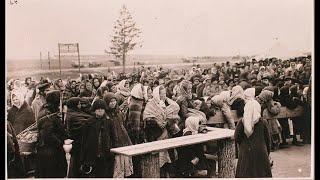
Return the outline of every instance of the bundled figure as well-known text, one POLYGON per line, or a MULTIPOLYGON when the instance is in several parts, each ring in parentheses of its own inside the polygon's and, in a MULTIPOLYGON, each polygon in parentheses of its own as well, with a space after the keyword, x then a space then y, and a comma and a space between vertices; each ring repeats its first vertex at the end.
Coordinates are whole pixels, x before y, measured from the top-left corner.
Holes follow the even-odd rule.
POLYGON ((267 122, 261 118, 261 107, 259 103, 254 99, 254 88, 250 88, 245 90, 244 94, 246 100, 242 103, 238 103, 237 110, 237 115, 242 118, 238 123, 234 134, 236 143, 239 145, 239 154, 236 171, 235 178, 263 178, 272 177, 271 169, 271 165, 269 160, 270 148, 270 137, 267 122), (259 161, 256 160, 259 159, 259 161))
MULTIPOLYGON (((166 89, 162 86, 157 86, 153 91, 153 97, 146 105, 145 109, 143 113, 143 118, 146 124, 145 132, 147 141, 153 141, 167 139, 169 138, 167 127, 167 123, 168 123, 167 119, 168 115, 172 114, 179 111, 179 105, 174 101, 166 97, 166 89)), ((170 159, 168 151, 164 150, 159 153, 160 163, 160 167, 161 167, 160 171, 166 169, 165 164, 171 163, 171 159, 170 159)), ((162 177, 166 175, 164 171, 161 175, 162 177)), ((172 125, 175 126, 174 122, 172 125)))
POLYGON ((61 113, 59 113, 60 97, 60 90, 53 90, 48 92, 46 98, 47 104, 44 105, 44 111, 46 114, 41 117, 37 122, 38 134, 36 161, 35 178, 62 178, 66 177, 67 173, 67 163, 64 150, 63 148, 64 140, 67 139, 67 134, 62 123, 61 113))

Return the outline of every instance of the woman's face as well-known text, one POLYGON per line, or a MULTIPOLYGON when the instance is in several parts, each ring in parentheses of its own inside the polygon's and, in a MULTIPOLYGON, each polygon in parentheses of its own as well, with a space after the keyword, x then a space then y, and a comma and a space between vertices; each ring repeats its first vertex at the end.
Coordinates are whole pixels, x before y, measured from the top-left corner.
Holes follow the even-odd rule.
POLYGON ((75 88, 76 86, 76 82, 72 82, 71 87, 71 88, 75 88))
POLYGON ((85 91, 85 87, 84 86, 80 86, 80 93, 84 92, 85 91))
POLYGON ((109 90, 105 90, 103 93, 103 96, 107 95, 108 91, 109 90))
POLYGON ((117 91, 116 86, 112 86, 111 91, 114 93, 118 92, 117 91))
POLYGON ((150 88, 148 88, 147 93, 148 99, 152 99, 153 97, 152 93, 152 89, 150 88))
POLYGON ((96 108, 95 113, 97 117, 102 117, 105 113, 105 109, 97 109, 96 108))
POLYGON ((124 86, 125 88, 129 88, 130 86, 128 81, 127 80, 124 86))
POLYGON ((113 98, 113 100, 112 98, 109 104, 109 108, 114 109, 115 108, 117 103, 116 99, 113 98))
POLYGON ((95 87, 99 87, 100 85, 100 83, 98 79, 94 79, 94 85, 95 87))
POLYGON ((93 88, 91 83, 86 83, 86 89, 90 91, 92 91, 92 87, 93 88))
POLYGON ((159 92, 160 100, 163 100, 163 102, 166 98, 166 89, 161 89, 159 92))
POLYGON ((196 110, 200 110, 201 106, 201 102, 196 102, 194 103, 194 107, 196 110))
POLYGON ((12 101, 14 106, 15 104, 16 107, 20 107, 21 103, 20 98, 19 100, 18 96, 13 96, 12 101))
POLYGON ((206 104, 210 109, 211 105, 211 100, 210 99, 206 101, 206 104))
POLYGON ((187 94, 192 94, 192 87, 191 86, 187 88, 187 94))

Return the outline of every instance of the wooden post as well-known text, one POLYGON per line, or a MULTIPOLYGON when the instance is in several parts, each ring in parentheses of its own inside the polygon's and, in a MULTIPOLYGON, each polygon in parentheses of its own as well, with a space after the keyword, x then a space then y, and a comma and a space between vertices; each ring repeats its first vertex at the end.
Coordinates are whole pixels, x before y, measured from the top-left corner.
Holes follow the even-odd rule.
POLYGON ((50 52, 48 50, 48 59, 49 71, 50 69, 50 52))
POLYGON ((235 176, 235 166, 234 162, 235 158, 235 145, 234 140, 231 139, 231 138, 228 138, 224 139, 218 140, 218 177, 221 178, 234 178, 235 176))
POLYGON ((59 57, 59 65, 60 75, 60 79, 61 77, 61 66, 60 53, 60 43, 58 43, 58 47, 59 57))
POLYGON ((77 43, 77 46, 78 58, 79 70, 79 74, 80 72, 80 61, 79 48, 79 43, 77 43))
POLYGON ((144 154, 142 157, 141 162, 142 178, 160 178, 160 172, 159 157, 159 153, 152 154, 154 153, 150 153, 148 154, 144 154))
POLYGON ((42 55, 40 50, 40 60, 41 70, 42 68, 42 55))

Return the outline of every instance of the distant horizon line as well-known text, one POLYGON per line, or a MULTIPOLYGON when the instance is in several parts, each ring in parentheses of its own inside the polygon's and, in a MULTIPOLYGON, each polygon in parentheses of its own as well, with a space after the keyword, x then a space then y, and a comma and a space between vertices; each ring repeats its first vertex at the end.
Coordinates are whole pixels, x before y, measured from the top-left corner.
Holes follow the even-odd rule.
MULTIPOLYGON (((230 57, 239 56, 237 55, 189 55, 171 54, 130 54, 127 56, 172 56, 184 58, 191 57, 230 57)), ((40 59, 40 57, 35 57, 17 58, 7 57, 4 59, 9 60, 29 60, 40 59)), ((80 58, 82 56, 111 56, 113 55, 103 54, 80 54, 80 58)), ((57 57, 58 55, 59 54, 54 54, 49 57, 57 57)), ((47 54, 44 54, 43 57, 43 59, 47 59, 47 54)), ((252 55, 238 55, 242 57, 245 56, 254 56, 252 55)), ((78 56, 76 55, 66 55, 69 56, 78 56)), ((63 56, 67 56, 65 55, 60 55, 63 56)))

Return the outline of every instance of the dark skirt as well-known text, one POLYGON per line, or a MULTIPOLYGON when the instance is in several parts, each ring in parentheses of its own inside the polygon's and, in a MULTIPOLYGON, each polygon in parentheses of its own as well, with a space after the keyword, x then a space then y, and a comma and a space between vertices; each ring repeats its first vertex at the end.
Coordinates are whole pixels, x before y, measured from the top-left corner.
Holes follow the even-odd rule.
POLYGON ((238 123, 235 133, 235 139, 239 146, 239 154, 235 178, 253 178, 268 177, 272 177, 270 161, 269 162, 270 144, 270 138, 267 121, 258 120, 260 121, 256 124, 255 124, 253 133, 248 139, 244 132, 244 128, 242 122, 238 123))
POLYGON ((65 155, 65 153, 62 147, 60 148, 44 147, 42 147, 37 149, 36 166, 35 173, 35 177, 38 178, 62 178, 66 177, 67 173, 67 163, 65 155))

